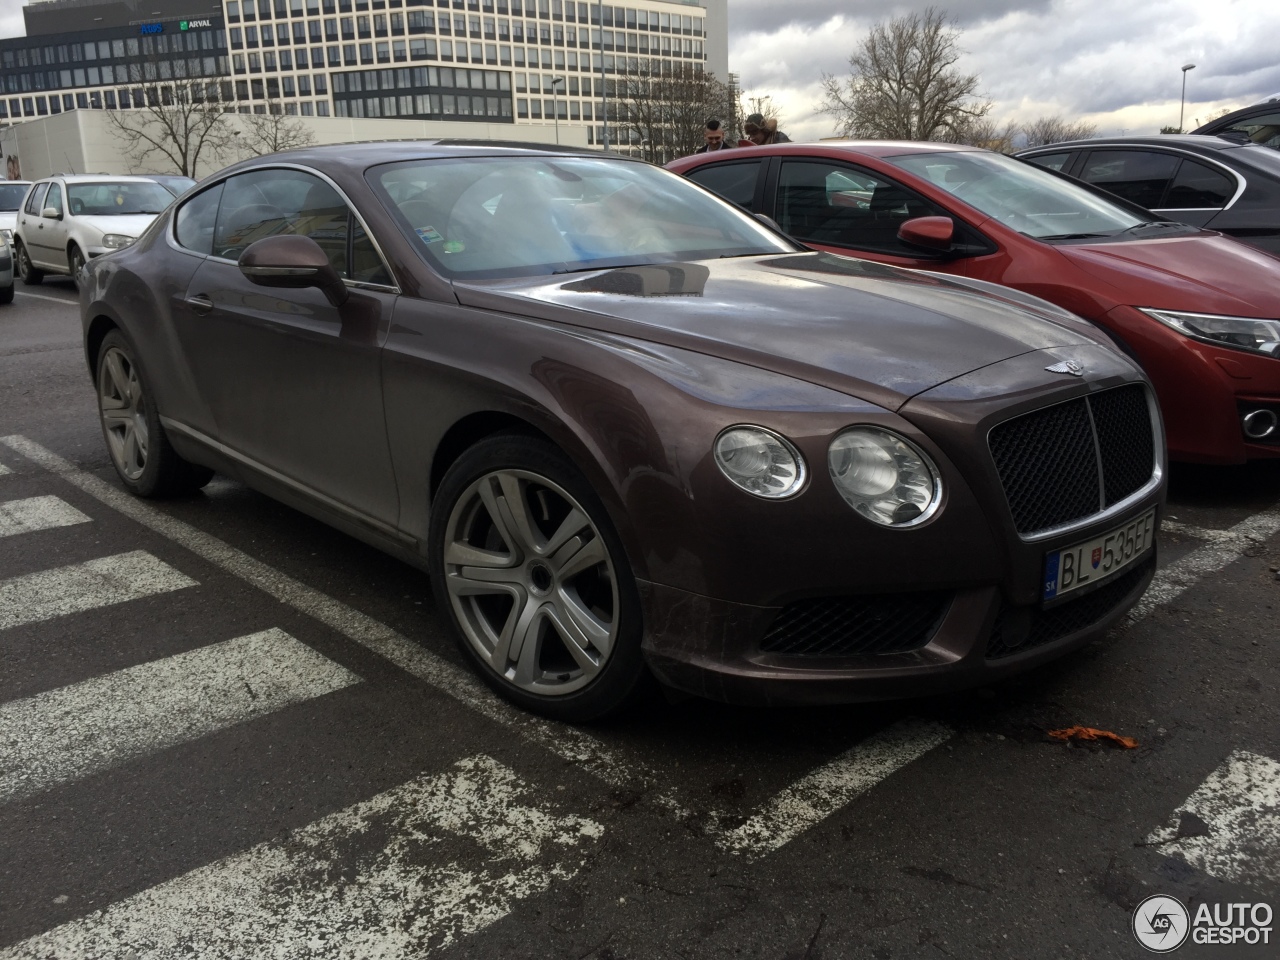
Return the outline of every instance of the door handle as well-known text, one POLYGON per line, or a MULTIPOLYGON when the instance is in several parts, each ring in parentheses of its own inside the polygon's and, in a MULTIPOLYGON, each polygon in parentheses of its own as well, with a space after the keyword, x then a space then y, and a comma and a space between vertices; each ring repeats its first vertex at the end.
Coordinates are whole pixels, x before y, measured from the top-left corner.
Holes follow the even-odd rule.
POLYGON ((199 315, 205 315, 209 313, 213 310, 214 306, 212 299, 205 295, 197 295, 192 297, 186 298, 183 302, 195 313, 199 315))

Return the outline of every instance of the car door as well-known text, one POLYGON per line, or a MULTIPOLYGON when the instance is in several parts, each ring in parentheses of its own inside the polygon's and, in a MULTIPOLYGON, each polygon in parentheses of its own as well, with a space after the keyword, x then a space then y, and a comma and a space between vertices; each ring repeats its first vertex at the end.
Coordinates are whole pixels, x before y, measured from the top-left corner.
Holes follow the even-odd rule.
POLYGON ((50 184, 46 182, 36 184, 32 189, 19 216, 22 242, 32 263, 39 267, 47 266, 47 245, 44 239, 44 221, 42 214, 45 199, 49 190, 50 184))
POLYGON ((230 455, 275 482, 385 531, 397 520, 398 499, 386 437, 379 365, 397 292, 380 254, 340 192, 316 174, 296 169, 272 168, 243 173, 225 180, 212 233, 211 255, 200 265, 186 291, 187 314, 177 332, 200 392, 211 408, 220 440, 230 455), (287 234, 306 235, 318 242, 347 284, 349 299, 337 307, 315 288, 289 290, 257 286, 239 271, 236 259, 256 239, 287 234))
POLYGON ((63 185, 55 181, 51 183, 44 202, 40 235, 44 248, 42 252, 50 266, 63 271, 68 270, 67 245, 69 224, 67 219, 63 185), (45 217, 43 212, 53 211, 55 216, 45 217))
POLYGON ((767 157, 754 157, 704 165, 692 169, 685 176, 727 200, 749 211, 758 212, 767 157))
POLYGON ((929 216, 950 217, 961 232, 966 228, 941 207, 902 184, 880 174, 840 161, 816 158, 782 159, 772 192, 771 205, 764 210, 781 226, 782 230, 810 247, 908 267, 952 271, 955 258, 914 248, 898 238, 898 230, 907 220, 929 216))

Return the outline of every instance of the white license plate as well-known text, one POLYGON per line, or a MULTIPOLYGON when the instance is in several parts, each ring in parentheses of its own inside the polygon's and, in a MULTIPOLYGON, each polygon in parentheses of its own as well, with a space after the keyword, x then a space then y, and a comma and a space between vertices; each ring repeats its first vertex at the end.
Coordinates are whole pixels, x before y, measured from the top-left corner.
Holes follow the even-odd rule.
POLYGON ((1153 546, 1155 510, 1151 511, 1107 533, 1068 548, 1048 553, 1045 558, 1042 600, 1048 601, 1078 589, 1110 579, 1145 555, 1153 546))

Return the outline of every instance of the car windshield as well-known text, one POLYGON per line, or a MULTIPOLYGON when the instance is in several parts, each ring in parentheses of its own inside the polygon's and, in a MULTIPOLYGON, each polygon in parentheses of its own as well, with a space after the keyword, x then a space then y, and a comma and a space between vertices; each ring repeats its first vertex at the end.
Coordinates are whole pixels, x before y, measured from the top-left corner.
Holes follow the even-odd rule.
POLYGON ((173 201, 173 195, 158 183, 148 182, 98 182, 67 184, 69 210, 73 216, 93 216, 159 214, 173 201))
POLYGON ((17 211, 20 207, 23 199, 30 185, 26 183, 0 183, 0 211, 17 211))
POLYGON ((918 153, 886 158, 891 163, 930 182, 1010 228, 1030 237, 1045 240, 1116 236, 1151 221, 1045 170, 999 154, 967 151, 918 153))
POLYGON ((588 157, 507 157, 417 160, 373 168, 368 178, 397 211, 409 237, 447 277, 483 279, 554 274, 627 265, 793 252, 796 248, 745 213, 674 174, 645 164, 588 157))

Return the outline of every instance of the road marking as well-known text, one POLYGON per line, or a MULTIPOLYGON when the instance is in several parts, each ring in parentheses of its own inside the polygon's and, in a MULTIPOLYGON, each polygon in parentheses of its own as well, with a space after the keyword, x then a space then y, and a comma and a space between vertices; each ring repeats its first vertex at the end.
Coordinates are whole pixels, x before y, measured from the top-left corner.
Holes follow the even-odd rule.
POLYGON ((910 720, 898 723, 866 739, 834 760, 811 772, 774 797, 762 810, 739 827, 720 836, 716 842, 722 849, 754 859, 773 852, 873 787, 896 771, 943 743, 952 736, 952 731, 943 725, 924 721, 910 720))
POLYGON ((74 306, 78 305, 78 300, 53 297, 45 295, 29 293, 22 291, 14 291, 19 296, 27 297, 74 306))
MULTIPOLYGON (((599 777, 610 786, 631 789, 641 788, 657 779, 639 761, 615 755, 605 744, 581 730, 534 716, 500 701, 476 676, 459 668, 382 623, 290 577, 193 526, 171 517, 76 466, 45 448, 21 436, 0 437, 0 442, 115 510, 297 610, 321 622, 486 717, 507 727, 599 777)), ((3 614, 3 602, 0 598, 0 618, 3 614)))
POLYGON ((17 577, 0 582, 0 629, 46 620, 197 585, 195 581, 177 571, 145 551, 135 551, 17 577))
POLYGON ((1225 531, 1215 531, 1215 538, 1209 543, 1197 549, 1157 572, 1148 590, 1128 614, 1127 622, 1135 622, 1147 616, 1158 606, 1169 602, 1208 575, 1217 572, 1241 557, 1246 549, 1271 537, 1280 531, 1280 507, 1274 507, 1249 517, 1225 531))
POLYGON ((166 882, 85 917, 0 951, 0 960, 44 960, 144 956, 152 960, 288 957, 409 959, 446 947, 508 915, 516 902, 573 877, 580 867, 575 849, 602 836, 602 827, 590 820, 524 802, 529 789, 513 772, 487 757, 477 756, 457 763, 456 772, 424 776, 296 830, 281 841, 271 841, 166 882))
POLYGON ((6 803, 95 773, 357 683, 360 678, 279 629, 272 629, 129 668, 0 706, 0 803, 6 803))
POLYGON ((90 522, 90 518, 54 495, 37 497, 0 503, 0 537, 32 532, 90 522))
POLYGON ((1263 890, 1276 891, 1280 881, 1280 763, 1258 754, 1236 749, 1174 813, 1168 826, 1151 833, 1146 842, 1167 854, 1177 856, 1198 869, 1219 878, 1263 890))

